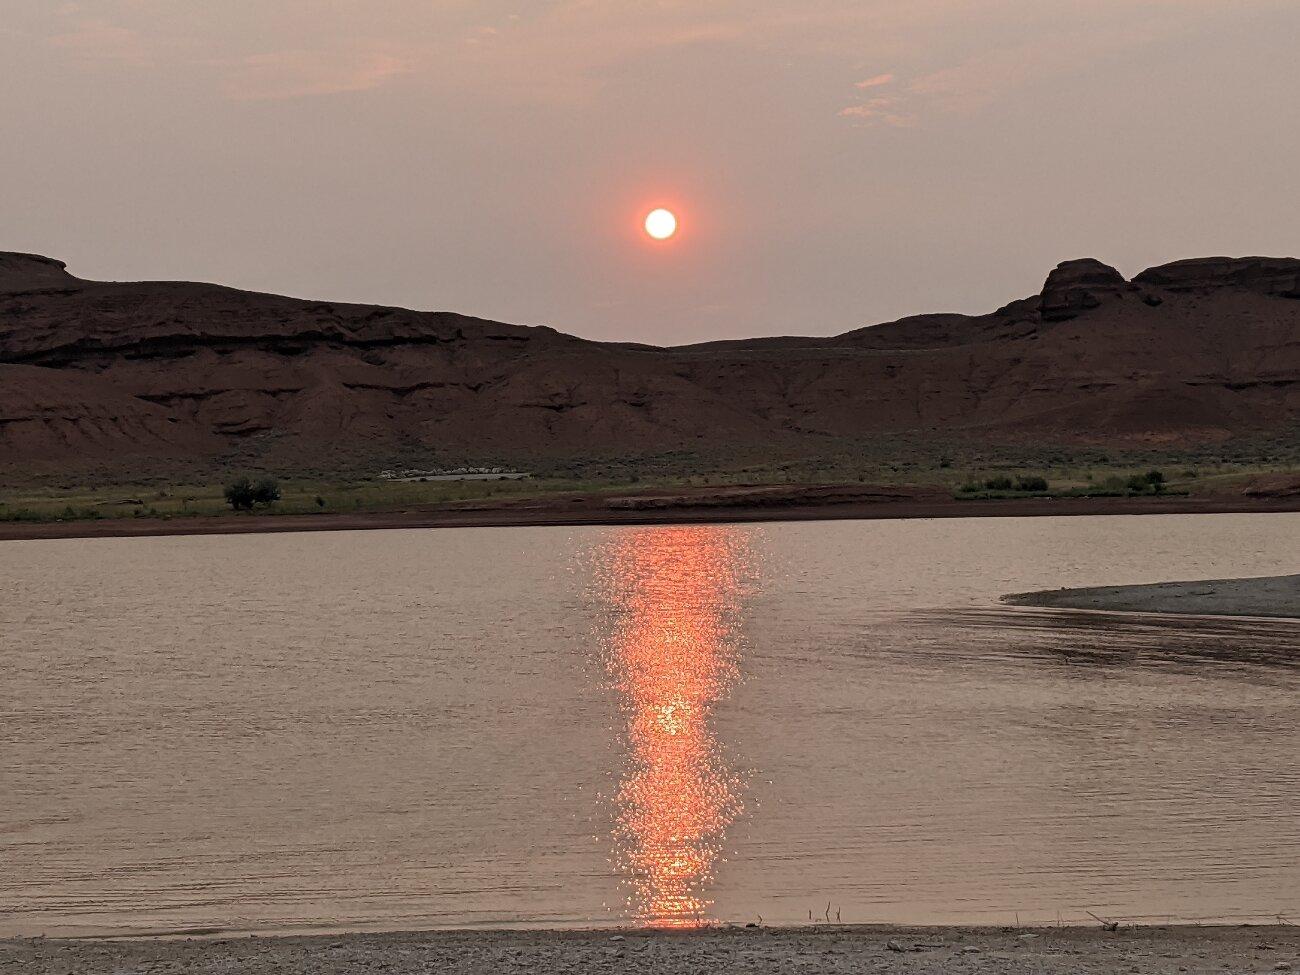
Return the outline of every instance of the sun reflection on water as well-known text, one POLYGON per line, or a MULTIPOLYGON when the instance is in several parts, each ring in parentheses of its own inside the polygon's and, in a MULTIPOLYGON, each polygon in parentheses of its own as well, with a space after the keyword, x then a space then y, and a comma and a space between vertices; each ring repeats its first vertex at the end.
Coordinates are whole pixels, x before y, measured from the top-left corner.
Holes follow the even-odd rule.
POLYGON ((712 526, 668 526, 620 532, 603 558, 604 593, 615 613, 605 646, 606 664, 626 718, 627 760, 616 797, 615 858, 630 885, 629 905, 636 920, 655 927, 694 927, 710 922, 712 903, 707 892, 722 853, 725 830, 742 811, 739 779, 728 768, 710 722, 714 704, 725 696, 739 675, 740 640, 735 624, 744 590, 749 554, 744 530, 712 526))

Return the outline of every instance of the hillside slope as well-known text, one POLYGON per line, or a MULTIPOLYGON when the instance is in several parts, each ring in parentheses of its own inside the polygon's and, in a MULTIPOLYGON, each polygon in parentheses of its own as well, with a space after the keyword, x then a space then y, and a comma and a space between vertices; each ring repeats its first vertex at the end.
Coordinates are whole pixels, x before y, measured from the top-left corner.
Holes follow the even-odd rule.
POLYGON ((147 474, 218 469, 235 461, 288 470, 359 471, 390 464, 491 463, 543 466, 585 456, 635 458, 675 451, 701 456, 720 451, 809 456, 887 437, 963 442, 1187 446, 1284 433, 1300 422, 1300 261, 1286 258, 1198 259, 1152 268, 1129 280, 1093 259, 1067 262, 1051 272, 1041 293, 982 316, 922 315, 826 338, 787 337, 662 349, 585 341, 547 328, 514 326, 452 314, 292 299, 191 282, 100 283, 80 280, 51 258, 0 252, 0 464, 7 473, 104 472, 147 474))

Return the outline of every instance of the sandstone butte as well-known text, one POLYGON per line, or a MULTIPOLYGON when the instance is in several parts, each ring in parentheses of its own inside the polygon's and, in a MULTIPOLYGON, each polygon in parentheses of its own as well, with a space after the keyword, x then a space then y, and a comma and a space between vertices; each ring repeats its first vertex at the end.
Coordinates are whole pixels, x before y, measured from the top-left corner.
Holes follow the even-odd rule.
POLYGON ((969 443, 1175 449, 1291 435, 1300 419, 1300 259, 1206 257, 1154 267, 1128 281, 1115 269, 1091 258, 1061 263, 1039 292, 984 315, 927 314, 826 337, 767 338, 667 348, 588 341, 545 327, 523 327, 449 313, 303 300, 186 282, 105 283, 78 279, 57 259, 0 252, 0 475, 114 473, 129 477, 222 469, 234 461, 285 471, 356 472, 403 464, 472 463, 534 467, 591 457, 812 457, 869 443, 969 443))

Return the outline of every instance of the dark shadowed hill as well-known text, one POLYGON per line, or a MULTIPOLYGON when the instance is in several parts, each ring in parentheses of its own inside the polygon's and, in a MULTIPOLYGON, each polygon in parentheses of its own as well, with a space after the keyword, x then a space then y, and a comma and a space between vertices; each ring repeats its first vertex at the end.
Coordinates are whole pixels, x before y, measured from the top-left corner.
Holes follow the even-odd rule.
POLYGON ((1097 260, 1067 261, 1050 274, 1042 292, 984 316, 924 315, 824 338, 771 338, 664 349, 586 341, 546 328, 513 326, 452 314, 292 299, 191 282, 98 283, 77 279, 50 258, 0 252, 0 467, 8 474, 108 471, 129 475, 217 470, 229 463, 253 463, 282 470, 359 471, 390 464, 487 463, 545 466, 587 457, 815 455, 892 437, 917 442, 1181 447, 1284 434, 1300 422, 1300 260, 1280 258, 1202 258, 1149 269, 1130 281, 1097 260))

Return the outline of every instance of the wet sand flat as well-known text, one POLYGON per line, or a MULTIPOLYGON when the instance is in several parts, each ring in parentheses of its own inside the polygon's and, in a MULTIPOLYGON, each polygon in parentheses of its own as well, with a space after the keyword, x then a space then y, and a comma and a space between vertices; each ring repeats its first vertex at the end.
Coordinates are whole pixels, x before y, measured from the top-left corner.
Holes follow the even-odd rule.
POLYGON ((1110 586, 1062 589, 1016 594, 1004 597, 1004 601, 1013 605, 1040 607, 1173 614, 1300 618, 1300 574, 1294 575, 1179 582, 1166 582, 1147 585, 1110 586))
POLYGON ((1254 927, 1139 927, 1110 932, 1093 926, 1031 929, 837 927, 750 929, 736 928, 674 933, 641 931, 468 931, 194 939, 89 940, 15 939, 0 942, 0 972, 32 975, 169 972, 349 975, 362 972, 411 973, 439 972, 490 975, 500 972, 545 972, 549 973, 624 972, 672 975, 721 972, 934 973, 1077 973, 1282 972, 1300 969, 1300 927, 1279 925, 1254 927))

